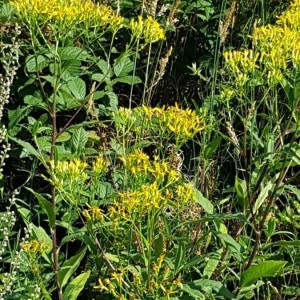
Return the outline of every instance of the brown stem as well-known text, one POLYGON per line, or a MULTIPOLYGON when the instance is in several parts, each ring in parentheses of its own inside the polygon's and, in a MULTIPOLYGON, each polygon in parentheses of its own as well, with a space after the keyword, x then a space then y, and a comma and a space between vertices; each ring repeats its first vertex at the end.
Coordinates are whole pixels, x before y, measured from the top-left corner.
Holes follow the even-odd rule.
MULTIPOLYGON (((263 231, 264 225, 268 216, 270 209, 274 202, 276 198, 276 194, 279 187, 282 183, 289 168, 288 166, 286 169, 282 169, 273 191, 269 199, 267 206, 264 211, 261 221, 259 223, 257 230, 255 230, 255 242, 249 259, 245 268, 246 270, 251 266, 254 259, 257 253, 260 240, 263 231)), ((286 161, 286 159, 283 160, 286 161)))

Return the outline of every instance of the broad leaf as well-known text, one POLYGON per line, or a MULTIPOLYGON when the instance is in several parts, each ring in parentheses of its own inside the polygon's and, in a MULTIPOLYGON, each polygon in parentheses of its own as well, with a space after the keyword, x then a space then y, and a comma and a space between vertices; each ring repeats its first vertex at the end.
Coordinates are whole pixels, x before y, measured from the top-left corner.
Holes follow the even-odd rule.
POLYGON ((117 78, 112 81, 112 84, 114 84, 118 82, 127 84, 131 85, 138 84, 142 82, 140 78, 138 76, 134 76, 128 75, 129 76, 125 76, 117 78))
POLYGON ((245 271, 241 274, 241 279, 240 284, 242 288, 245 287, 249 286, 257 281, 259 278, 264 277, 272 277, 276 276, 277 273, 280 272, 287 262, 285 261, 264 261, 256 265, 251 267, 245 271))
POLYGON ((41 70, 47 66, 48 66, 49 62, 48 58, 42 55, 38 55, 37 57, 34 55, 30 55, 27 59, 25 65, 26 63, 26 68, 28 72, 36 72, 41 70))
POLYGON ((63 294, 63 300, 76 300, 80 293, 83 289, 90 275, 90 271, 88 271, 86 272, 81 274, 72 280, 70 283, 66 288, 65 292, 63 294))
POLYGON ((33 190, 31 188, 27 188, 37 199, 39 202, 40 206, 46 215, 48 216, 49 226, 52 229, 55 224, 55 212, 51 202, 45 199, 41 194, 37 193, 33 190))
POLYGON ((87 56, 88 58, 88 54, 83 48, 75 47, 61 47, 58 52, 61 59, 62 60, 86 60, 87 56))
POLYGON ((244 210, 247 209, 248 205, 247 188, 246 181, 238 178, 237 176, 235 179, 235 183, 234 187, 240 204, 244 210))
POLYGON ((213 214, 213 204, 206 198, 203 195, 199 190, 195 189, 195 201, 202 206, 202 207, 206 213, 213 214))
POLYGON ((67 260, 66 260, 60 268, 58 272, 58 286, 61 288, 65 286, 71 277, 78 267, 81 261, 85 255, 86 251, 86 246, 81 252, 67 260))
POLYGON ((17 138, 16 138, 9 136, 10 139, 20 145, 30 154, 35 156, 35 157, 41 161, 43 161, 43 159, 40 154, 32 145, 27 142, 25 142, 17 138))
POLYGON ((206 159, 210 159, 213 154, 214 154, 222 139, 222 137, 219 137, 215 139, 206 146, 204 150, 204 158, 206 159))
POLYGON ((86 94, 86 85, 84 81, 81 78, 77 77, 67 83, 67 85, 70 90, 70 91, 74 97, 81 100, 85 98, 86 94))

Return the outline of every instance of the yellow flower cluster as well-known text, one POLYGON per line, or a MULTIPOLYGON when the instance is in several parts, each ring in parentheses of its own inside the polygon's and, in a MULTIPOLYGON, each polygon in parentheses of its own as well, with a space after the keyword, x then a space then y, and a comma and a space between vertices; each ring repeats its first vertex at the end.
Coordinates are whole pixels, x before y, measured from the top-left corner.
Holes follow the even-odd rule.
POLYGON ((225 59, 226 65, 227 63, 230 67, 236 79, 240 85, 244 85, 248 79, 248 75, 252 73, 255 69, 259 68, 258 64, 256 63, 258 62, 260 58, 260 53, 258 52, 255 53, 251 48, 251 50, 237 51, 228 51, 223 54, 225 59))
POLYGON ((94 223, 98 222, 103 223, 104 221, 104 214, 102 210, 97 206, 92 206, 88 205, 89 208, 84 210, 83 211, 82 213, 84 217, 85 217, 87 221, 90 221, 94 223))
POLYGON ((21 246, 25 253, 31 256, 34 256, 38 254, 42 255, 43 254, 50 250, 45 244, 37 240, 30 240, 32 241, 28 241, 22 244, 21 246))
POLYGON ((85 23, 91 26, 100 26, 104 27, 109 26, 111 29, 116 30, 121 27, 124 21, 122 17, 118 16, 116 12, 111 7, 97 3, 95 3, 91 0, 46 0, 48 1, 40 0, 11 0, 10 3, 17 11, 21 18, 28 19, 40 18, 41 20, 48 21, 58 21, 64 24, 72 23, 73 24, 85 23))
POLYGON ((205 128, 204 119, 195 113, 197 112, 190 109, 180 109, 177 104, 174 106, 157 108, 159 107, 152 108, 144 105, 131 110, 120 108, 118 112, 114 115, 117 129, 124 127, 123 130, 127 132, 131 130, 140 134, 142 129, 157 134, 169 139, 171 134, 175 139, 184 142, 194 137, 194 135, 205 128))
POLYGON ((88 179, 88 175, 84 171, 87 169, 88 165, 86 162, 82 162, 82 161, 78 159, 74 159, 73 161, 59 161, 55 167, 54 171, 56 177, 63 181, 64 180, 69 180, 71 185, 72 182, 83 183, 88 179))
POLYGON ((166 200, 163 196, 156 182, 149 185, 144 185, 141 187, 141 191, 137 191, 120 193, 119 194, 121 202, 127 209, 129 213, 136 212, 141 212, 141 210, 147 210, 152 207, 157 209, 161 207, 161 206, 165 204, 166 200))
POLYGON ((184 110, 179 108, 177 104, 174 106, 168 107, 165 112, 166 116, 165 115, 167 128, 177 136, 185 140, 188 140, 194 137, 195 134, 204 129, 204 120, 198 116, 195 112, 190 109, 186 109, 184 110))
POLYGON ((168 183, 175 182, 181 177, 181 173, 173 168, 168 162, 164 161, 158 161, 157 156, 154 161, 150 160, 149 156, 144 153, 139 149, 138 149, 127 155, 120 158, 123 163, 128 170, 134 175, 152 175, 157 183, 162 183, 166 178, 168 183))
POLYGON ((120 158, 121 160, 124 164, 127 169, 134 175, 135 175, 139 173, 147 173, 147 172, 151 166, 151 164, 149 156, 144 153, 139 149, 135 150, 131 153, 127 155, 120 158))
POLYGON ((144 39, 146 44, 157 42, 157 41, 165 39, 165 32, 164 30, 159 23, 150 16, 149 16, 145 19, 141 18, 143 17, 139 15, 137 20, 131 19, 130 24, 129 22, 128 28, 131 30, 134 37, 144 39))
POLYGON ((239 83, 244 84, 248 78, 248 72, 259 67, 257 63, 258 61, 260 67, 264 68, 263 70, 267 75, 268 81, 278 83, 282 78, 290 62, 294 68, 298 68, 300 65, 300 0, 293 0, 286 13, 279 17, 274 25, 268 25, 259 27, 254 30, 252 37, 254 44, 258 51, 253 54, 253 50, 237 51, 230 51, 224 53, 225 60, 232 70, 239 83))
POLYGON ((195 192, 194 187, 190 184, 184 183, 177 186, 173 188, 163 188, 159 189, 157 182, 146 185, 142 185, 139 190, 135 191, 130 191, 119 193, 120 200, 117 205, 118 209, 123 206, 129 214, 138 213, 142 215, 147 214, 152 208, 157 209, 161 209, 167 207, 171 207, 175 208, 177 212, 180 212, 185 206, 187 202, 195 199, 195 192))
POLYGON ((106 158, 102 156, 98 156, 94 162, 93 162, 92 166, 92 170, 94 175, 99 175, 103 173, 107 172, 109 164, 109 163, 106 158))

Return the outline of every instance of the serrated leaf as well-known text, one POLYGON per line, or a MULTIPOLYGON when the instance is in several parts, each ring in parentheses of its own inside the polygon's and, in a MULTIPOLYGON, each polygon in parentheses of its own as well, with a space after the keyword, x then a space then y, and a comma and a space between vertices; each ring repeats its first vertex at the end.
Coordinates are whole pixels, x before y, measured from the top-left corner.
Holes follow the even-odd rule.
POLYGON ((81 274, 72 280, 70 283, 66 288, 65 292, 63 294, 63 300, 76 300, 80 293, 83 289, 90 275, 90 271, 88 271, 86 272, 81 274))
POLYGON ((127 58, 126 52, 125 54, 123 54, 115 60, 113 68, 115 75, 118 77, 122 71, 125 65, 127 58))
POLYGON ((48 58, 42 55, 34 56, 36 55, 30 55, 27 59, 25 64, 28 72, 36 72, 41 70, 47 66, 48 66, 49 62, 48 58))
POLYGON ((113 74, 112 75, 112 71, 110 65, 107 63, 108 62, 102 59, 100 59, 97 64, 99 68, 105 76, 107 78, 111 78, 113 74))
POLYGON ((55 214, 54 209, 51 202, 45 199, 41 194, 37 193, 33 190, 30 188, 25 188, 28 190, 36 197, 39 202, 39 204, 45 214, 48 216, 49 226, 52 229, 55 224, 55 214))
POLYGON ((72 136, 71 135, 69 132, 62 132, 64 133, 60 134, 56 140, 56 142, 65 142, 70 140, 72 136))
POLYGON ((206 198, 203 195, 198 189, 195 189, 195 200, 198 204, 202 205, 201 206, 205 211, 206 212, 210 214, 213 214, 213 204, 206 198))
POLYGON ((43 136, 36 138, 36 141, 40 150, 44 152, 48 152, 49 153, 51 149, 51 137, 49 136, 43 136))
POLYGON ((71 141, 72 147, 76 153, 77 152, 80 151, 84 149, 88 140, 88 137, 86 131, 81 127, 77 129, 76 129, 72 136, 71 141))
POLYGON ((113 112, 117 111, 118 109, 118 99, 117 95, 113 92, 107 92, 106 95, 107 96, 109 100, 109 104, 113 112))
POLYGON ((217 293, 218 296, 222 296, 226 298, 224 299, 233 299, 235 298, 233 294, 220 282, 214 280, 206 279, 201 279, 193 281, 193 285, 197 286, 195 287, 200 287, 203 289, 207 289, 205 288, 209 287, 215 292, 213 293, 217 293))
POLYGON ((92 130, 88 131, 87 130, 87 135, 89 140, 91 140, 93 142, 99 142, 100 140, 100 138, 96 131, 92 130))
POLYGON ((81 261, 85 255, 86 251, 86 247, 82 249, 82 251, 72 257, 64 262, 62 266, 60 268, 58 272, 58 286, 61 288, 65 286, 71 277, 78 267, 81 261))
POLYGON ((75 78, 74 78, 67 83, 67 85, 70 90, 70 91, 74 97, 81 100, 85 98, 86 94, 86 85, 84 81, 81 78, 77 77, 75 78))
POLYGON ((265 261, 261 262, 257 265, 251 267, 245 271, 241 274, 241 282, 240 284, 242 288, 245 287, 249 286, 257 281, 259 278, 264 277, 272 277, 276 276, 276 274, 280 272, 287 262, 285 261, 265 261))
POLYGON ((24 103, 32 106, 35 107, 44 109, 48 111, 46 103, 44 103, 42 98, 40 94, 35 93, 34 95, 26 95, 24 98, 24 103))
POLYGON ((61 75, 62 79, 63 79, 69 75, 72 76, 77 76, 81 75, 81 61, 79 60, 65 60, 61 62, 61 67, 63 71, 61 75))
POLYGON ((88 58, 88 54, 83 48, 75 47, 61 47, 58 52, 61 59, 62 60, 86 60, 87 56, 88 58))
POLYGON ((98 82, 103 82, 105 80, 106 76, 104 74, 98 73, 94 73, 92 76, 92 80, 94 80, 98 82))

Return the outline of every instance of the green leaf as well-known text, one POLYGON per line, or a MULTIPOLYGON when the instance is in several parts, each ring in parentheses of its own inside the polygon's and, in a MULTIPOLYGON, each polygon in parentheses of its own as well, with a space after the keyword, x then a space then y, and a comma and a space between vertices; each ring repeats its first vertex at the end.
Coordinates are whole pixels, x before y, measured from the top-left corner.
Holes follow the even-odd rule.
POLYGON ((217 267, 219 263, 221 258, 221 254, 224 250, 221 248, 215 252, 213 257, 208 260, 206 265, 203 271, 203 277, 210 279, 217 267))
POLYGON ((25 65, 26 63, 26 68, 28 72, 36 72, 41 70, 47 66, 48 66, 49 62, 48 58, 42 55, 34 56, 36 55, 30 55, 27 59, 25 65))
POLYGON ((274 185, 274 180, 271 180, 267 182, 267 183, 261 190, 253 206, 253 214, 256 214, 261 206, 265 201, 269 195, 270 190, 271 191, 275 184, 274 185))
POLYGON ((206 198, 203 195, 198 189, 195 189, 195 199, 196 203, 200 204, 205 211, 206 213, 213 214, 213 204, 206 198))
POLYGON ((118 109, 118 99, 117 95, 113 92, 107 92, 106 95, 109 99, 109 104, 112 109, 112 111, 117 111, 118 109))
POLYGON ((127 53, 123 54, 115 60, 114 67, 113 65, 114 74, 118 77, 122 71, 125 65, 127 58, 127 54, 125 54, 127 53))
POLYGON ((99 73, 95 73, 92 75, 92 79, 101 83, 105 80, 106 76, 103 74, 99 73))
POLYGON ((67 285, 66 289, 63 294, 63 300, 76 300, 80 293, 83 289, 90 275, 90 271, 88 271, 86 272, 81 274, 72 280, 68 286, 67 285))
POLYGON ((81 100, 85 98, 86 94, 86 85, 84 81, 80 78, 78 77, 76 77, 67 83, 67 85, 70 90, 70 91, 74 97, 81 100))
POLYGON ((206 279, 199 279, 201 280, 197 280, 193 281, 193 285, 194 285, 197 287, 201 287, 203 290, 209 287, 219 296, 221 296, 225 297, 229 299, 233 299, 235 298, 233 294, 220 282, 214 280, 206 279))
POLYGON ((9 21, 12 15, 13 15, 14 9, 12 6, 7 3, 3 3, 2 1, 0 11, 0 19, 1 23, 5 23, 9 21))
POLYGON ((238 178, 237 176, 235 179, 235 183, 234 187, 237 194, 237 198, 238 198, 240 204, 244 210, 246 210, 248 206, 249 202, 248 201, 247 192, 247 188, 246 181, 238 178))
POLYGON ((128 75, 129 76, 125 76, 117 78, 113 80, 112 79, 112 84, 114 84, 118 82, 127 84, 131 85, 138 84, 142 82, 140 78, 138 76, 134 76, 128 75))
MULTIPOLYGON (((52 240, 43 228, 39 226, 40 227, 35 226, 34 224, 30 223, 31 228, 32 226, 33 237, 35 238, 49 250, 48 253, 52 252, 53 246, 52 240)), ((43 257, 44 259, 50 263, 50 262, 46 254, 44 254, 43 257)))
POLYGON ((81 261, 85 255, 86 251, 86 247, 84 247, 82 251, 76 255, 65 261, 61 267, 58 272, 58 286, 61 288, 65 286, 71 277, 78 267, 81 261))
POLYGON ((73 135, 72 134, 71 142, 73 150, 77 153, 78 152, 82 151, 85 147, 86 144, 88 140, 88 137, 86 131, 81 127, 77 129, 76 129, 73 135))
POLYGON ((183 242, 180 242, 177 249, 175 258, 174 267, 174 273, 177 274, 180 270, 183 265, 184 260, 186 252, 186 248, 183 242))
POLYGON ((8 127, 8 133, 11 135, 15 135, 18 131, 14 130, 17 128, 15 128, 23 118, 24 118, 29 114, 31 110, 29 106, 28 106, 20 108, 19 106, 17 109, 13 110, 9 110, 8 113, 9 122, 8 127))
POLYGON ((9 136, 9 140, 10 139, 21 146, 30 154, 34 156, 41 161, 43 161, 43 159, 39 153, 32 145, 27 142, 25 142, 17 138, 16 138, 9 136))
POLYGON ((249 286, 262 277, 272 277, 276 276, 277 273, 280 272, 287 262, 285 261, 264 261, 256 265, 251 267, 245 271, 241 274, 241 279, 240 284, 242 288, 245 287, 249 286))
POLYGON ((214 154, 222 139, 222 137, 219 137, 215 139, 206 146, 204 150, 204 158, 207 159, 212 158, 210 157, 214 154))
POLYGON ((105 60, 102 59, 101 58, 97 64, 100 69, 105 76, 105 77, 109 79, 110 78, 113 76, 111 67, 110 66, 105 60))
POLYGON ((25 188, 28 190, 38 199, 40 206, 44 212, 48 217, 48 219, 50 230, 55 224, 55 219, 56 221, 55 212, 51 202, 45 199, 41 194, 37 193, 33 190, 30 188, 25 188))
POLYGON ((188 284, 183 284, 182 289, 182 290, 187 293, 192 297, 193 297, 193 299, 205 300, 206 298, 204 294, 202 293, 197 289, 193 288, 189 285, 188 284))
POLYGON ((300 247, 300 240, 295 240, 293 241, 280 241, 272 243, 272 246, 291 247, 289 246, 296 247, 300 247))
MULTIPOLYGON (((61 64, 62 71, 61 78, 64 79, 64 77, 73 76, 77 76, 82 75, 81 62, 80 60, 63 60, 61 64)), ((53 70, 54 72, 54 67, 53 70)))
POLYGON ((60 134, 56 140, 56 142, 65 142, 70 140, 72 136, 71 135, 69 132, 62 132, 64 133, 60 134))
POLYGON ((228 247, 233 253, 238 254, 238 258, 240 258, 240 255, 242 251, 242 249, 241 245, 234 240, 229 234, 220 233, 216 235, 220 238, 228 247))
POLYGON ((163 250, 164 246, 164 242, 163 237, 160 233, 154 243, 154 245, 155 257, 158 258, 161 254, 163 250))
POLYGON ((48 109, 46 103, 44 103, 42 98, 40 94, 39 93, 35 93, 32 95, 26 95, 24 98, 24 103, 34 107, 44 109, 48 111, 48 109))
POLYGON ((88 56, 88 54, 83 48, 75 47, 63 47, 58 50, 59 57, 60 55, 61 60, 86 60, 88 56))

